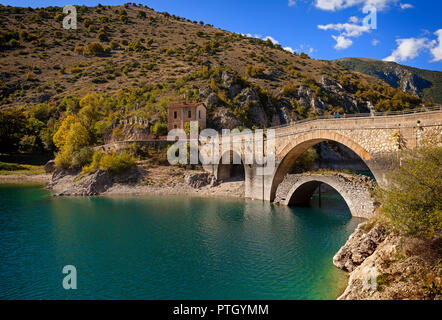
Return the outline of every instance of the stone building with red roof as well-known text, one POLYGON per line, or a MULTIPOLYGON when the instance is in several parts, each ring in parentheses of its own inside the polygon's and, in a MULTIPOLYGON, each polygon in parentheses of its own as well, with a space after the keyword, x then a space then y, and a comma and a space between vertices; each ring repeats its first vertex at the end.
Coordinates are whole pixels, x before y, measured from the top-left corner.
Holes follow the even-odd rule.
POLYGON ((184 129, 185 123, 189 123, 192 121, 198 121, 200 129, 206 129, 206 115, 207 111, 206 107, 204 103, 192 103, 190 104, 184 103, 182 104, 176 104, 168 106, 168 130, 177 129, 184 129))

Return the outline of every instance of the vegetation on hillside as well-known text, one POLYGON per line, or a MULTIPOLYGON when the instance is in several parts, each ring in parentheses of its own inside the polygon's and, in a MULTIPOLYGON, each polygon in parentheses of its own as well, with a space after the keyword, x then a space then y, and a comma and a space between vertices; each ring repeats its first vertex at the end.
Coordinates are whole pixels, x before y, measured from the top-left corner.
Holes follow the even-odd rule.
POLYGON ((416 88, 417 94, 434 103, 442 104, 442 72, 436 71, 424 70, 398 64, 394 62, 388 62, 370 59, 348 58, 336 60, 338 64, 349 69, 373 76, 385 81, 391 86, 395 88, 404 87, 410 92, 415 88, 411 88, 412 84, 416 88))
POLYGON ((166 134, 167 105, 182 101, 185 94, 187 102, 204 101, 209 96, 216 97, 216 102, 208 107, 208 124, 217 128, 218 110, 225 110, 224 123, 234 123, 237 128, 267 127, 289 121, 325 114, 367 112, 368 101, 379 111, 400 110, 420 106, 424 101, 387 86, 375 78, 352 72, 334 63, 312 59, 304 53, 291 54, 269 40, 265 41, 217 29, 210 25, 169 14, 156 12, 146 6, 131 4, 120 6, 77 7, 78 30, 66 30, 61 27, 62 7, 52 7, 36 9, 0 6, 0 59, 2 66, 0 77, 0 141, 3 152, 57 152, 57 164, 66 167, 80 167, 91 160, 90 146, 104 143, 110 139, 121 140, 136 133, 154 137, 166 134))

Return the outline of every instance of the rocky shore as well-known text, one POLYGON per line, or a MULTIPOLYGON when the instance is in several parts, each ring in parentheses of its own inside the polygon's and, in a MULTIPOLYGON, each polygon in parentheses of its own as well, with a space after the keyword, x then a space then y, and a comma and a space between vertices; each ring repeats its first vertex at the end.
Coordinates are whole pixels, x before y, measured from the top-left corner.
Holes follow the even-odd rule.
POLYGON ((244 181, 232 179, 225 181, 218 181, 212 176, 206 172, 197 170, 188 170, 179 167, 161 166, 156 166, 148 167, 138 166, 125 173, 113 174, 100 170, 90 174, 82 174, 77 171, 55 170, 46 188, 52 190, 55 196, 81 196, 104 195, 196 195, 205 196, 240 197, 244 197, 244 181))
POLYGON ((348 285, 344 292, 338 299, 343 300, 400 300, 404 299, 421 300, 442 300, 442 238, 437 238, 430 241, 419 239, 399 236, 388 232, 381 226, 369 222, 361 223, 349 238, 347 242, 334 257, 333 262, 335 266, 349 272, 348 285))
POLYGON ((7 175, 0 175, 0 183, 39 183, 44 184, 49 183, 51 179, 51 175, 49 174, 28 175, 26 174, 9 174, 7 175))

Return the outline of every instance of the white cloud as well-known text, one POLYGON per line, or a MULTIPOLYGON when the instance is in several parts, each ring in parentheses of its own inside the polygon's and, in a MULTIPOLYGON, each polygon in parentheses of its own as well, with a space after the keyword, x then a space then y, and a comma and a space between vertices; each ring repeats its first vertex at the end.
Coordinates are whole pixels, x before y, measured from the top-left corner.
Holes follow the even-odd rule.
POLYGON ((277 40, 270 36, 266 36, 266 37, 262 39, 266 41, 269 40, 272 42, 272 43, 276 45, 276 44, 280 44, 279 43, 277 40))
POLYGON ((336 44, 334 48, 337 50, 341 50, 346 49, 352 45, 353 43, 354 42, 350 39, 344 37, 343 35, 337 36, 332 35, 333 39, 335 39, 337 43, 336 44))
POLYGON ((354 16, 353 16, 349 18, 349 20, 351 23, 355 23, 354 24, 359 22, 360 20, 358 17, 354 16))
POLYGON ((379 40, 375 39, 372 40, 372 45, 375 46, 376 46, 381 42, 379 40))
POLYGON ((400 39, 396 40, 398 47, 394 50, 390 56, 385 58, 384 61, 391 61, 398 62, 405 61, 416 58, 422 50, 430 48, 434 46, 434 41, 430 42, 427 38, 410 38, 406 39, 400 39))
POLYGON ((318 50, 315 50, 314 48, 307 44, 308 45, 301 44, 298 48, 293 51, 298 52, 307 52, 311 54, 318 50))
POLYGON ((361 36, 364 32, 369 32, 370 28, 367 26, 359 25, 352 23, 337 23, 339 24, 318 25, 318 28, 325 31, 329 30, 342 31, 341 35, 348 37, 357 37, 361 36))
POLYGON ((289 52, 293 54, 294 53, 296 52, 290 47, 288 46, 283 48, 284 50, 289 52))
POLYGON ((288 0, 288 6, 291 7, 296 5, 296 1, 294 0, 288 0))
POLYGON ((383 10, 388 8, 389 4, 397 2, 397 0, 315 0, 315 6, 320 9, 328 11, 335 11, 344 9, 355 6, 370 7, 370 6, 374 7, 378 10, 383 10))
POLYGON ((253 34, 248 33, 246 34, 241 34, 241 35, 251 38, 256 38, 261 39, 261 35, 257 34, 251 35, 253 34))
POLYGON ((411 9, 415 7, 411 4, 406 3, 402 4, 401 2, 400 7, 402 10, 411 9))
POLYGON ((439 36, 438 37, 438 44, 437 41, 432 42, 434 43, 434 45, 430 51, 433 56, 433 58, 432 62, 435 62, 442 61, 442 29, 440 29, 435 32, 435 35, 439 36))

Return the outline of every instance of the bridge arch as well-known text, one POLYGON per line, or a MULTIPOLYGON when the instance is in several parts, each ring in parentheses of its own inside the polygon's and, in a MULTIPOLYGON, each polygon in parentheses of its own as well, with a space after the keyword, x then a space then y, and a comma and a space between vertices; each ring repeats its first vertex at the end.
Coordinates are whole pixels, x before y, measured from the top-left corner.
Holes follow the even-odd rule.
POLYGON ((242 176, 245 180, 247 169, 243 157, 233 150, 231 150, 223 153, 220 157, 216 166, 215 177, 219 180, 225 180, 234 177, 242 176), (222 164, 224 155, 230 157, 229 164, 222 164))
POLYGON ((317 130, 309 133, 303 134, 288 142, 277 155, 277 163, 280 163, 275 170, 271 183, 269 200, 274 201, 276 195, 276 191, 279 185, 284 179, 284 178, 290 171, 299 156, 303 154, 308 149, 319 143, 329 140, 337 142, 347 147, 360 157, 371 171, 377 180, 379 179, 377 173, 370 164, 371 157, 370 153, 357 143, 352 140, 352 139, 329 130, 317 130))
POLYGON ((280 204, 289 206, 309 203, 314 193, 321 184, 325 184, 329 186, 339 193, 346 203, 352 215, 356 217, 369 218, 374 214, 375 206, 375 202, 371 194, 370 189, 373 185, 368 182, 366 177, 338 174, 323 175, 317 174, 308 175, 300 174, 295 174, 287 176, 278 188, 276 202, 280 204))

